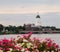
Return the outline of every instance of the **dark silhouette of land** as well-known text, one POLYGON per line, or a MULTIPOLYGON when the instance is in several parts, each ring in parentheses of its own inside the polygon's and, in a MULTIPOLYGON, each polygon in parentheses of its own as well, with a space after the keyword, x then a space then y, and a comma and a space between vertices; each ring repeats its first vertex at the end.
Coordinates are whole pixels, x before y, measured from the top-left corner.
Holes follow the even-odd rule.
MULTIPOLYGON (((35 34, 45 33, 43 34, 48 33, 48 34, 51 33, 60 33, 60 28, 58 28, 51 26, 52 27, 48 26, 42 26, 38 27, 36 26, 32 26, 32 24, 26 24, 28 25, 24 24, 23 26, 16 26, 8 25, 10 26, 5 26, 1 24, 0 25, 0 34, 22 34, 30 32, 33 32, 35 34)), ((34 24, 33 23, 33 25, 34 25, 34 24)))

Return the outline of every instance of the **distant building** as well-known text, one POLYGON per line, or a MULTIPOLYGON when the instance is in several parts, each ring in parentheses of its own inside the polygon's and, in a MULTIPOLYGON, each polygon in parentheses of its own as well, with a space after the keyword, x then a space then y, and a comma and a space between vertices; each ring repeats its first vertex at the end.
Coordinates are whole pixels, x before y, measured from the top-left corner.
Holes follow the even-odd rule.
POLYGON ((42 28, 42 31, 51 31, 52 30, 51 27, 44 27, 46 26, 40 28, 42 28))
POLYGON ((24 24, 25 30, 31 30, 31 24, 24 24))
POLYGON ((24 24, 25 30, 28 31, 36 31, 40 30, 40 28, 36 26, 34 25, 36 24, 24 24))
POLYGON ((39 27, 41 26, 40 15, 37 15, 36 18, 36 26, 39 27))
MULTIPOLYGON (((40 16, 39 15, 36 16, 36 24, 24 24, 24 26, 26 31, 55 31, 56 29, 55 27, 50 27, 50 26, 43 26, 41 25, 40 16)), ((59 30, 57 29, 57 30, 59 30)))
POLYGON ((36 17, 36 23, 34 24, 24 24, 25 30, 37 31, 41 29, 41 27, 40 16, 38 14, 36 17))

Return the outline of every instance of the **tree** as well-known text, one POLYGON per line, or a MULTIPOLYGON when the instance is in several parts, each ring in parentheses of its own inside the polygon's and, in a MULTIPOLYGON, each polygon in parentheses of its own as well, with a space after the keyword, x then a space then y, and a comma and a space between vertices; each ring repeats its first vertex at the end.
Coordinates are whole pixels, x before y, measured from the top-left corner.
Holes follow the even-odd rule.
POLYGON ((0 26, 0 32, 2 32, 4 27, 1 23, 0 26))
POLYGON ((56 30, 56 27, 52 26, 51 28, 52 30, 56 30))

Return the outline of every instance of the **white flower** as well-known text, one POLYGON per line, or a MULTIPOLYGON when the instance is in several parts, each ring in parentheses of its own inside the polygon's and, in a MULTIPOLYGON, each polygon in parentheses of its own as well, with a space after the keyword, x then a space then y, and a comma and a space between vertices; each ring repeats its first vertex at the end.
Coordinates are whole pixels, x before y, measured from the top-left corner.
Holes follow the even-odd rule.
POLYGON ((24 44, 26 43, 22 43, 22 47, 24 44))
POLYGON ((0 52, 3 52, 3 50, 0 50, 0 52))
POLYGON ((20 43, 15 46, 21 47, 21 44, 20 43))
POLYGON ((23 52, 26 50, 23 48, 20 50, 23 52))
POLYGON ((23 42, 28 42, 28 40, 24 39, 23 42))
POLYGON ((34 45, 31 43, 27 43, 27 47, 30 48, 34 45))
POLYGON ((14 49, 10 48, 10 52, 11 51, 14 49))

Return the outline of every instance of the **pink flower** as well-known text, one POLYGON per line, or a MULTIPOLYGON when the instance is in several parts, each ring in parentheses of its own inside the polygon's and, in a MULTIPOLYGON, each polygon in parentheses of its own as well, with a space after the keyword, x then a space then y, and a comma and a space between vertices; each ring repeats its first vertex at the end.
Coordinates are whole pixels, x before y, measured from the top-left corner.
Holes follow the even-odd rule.
POLYGON ((23 38, 25 39, 29 39, 32 34, 32 32, 30 32, 30 33, 22 35, 23 38))
POLYGON ((27 48, 25 48, 25 51, 29 51, 29 49, 27 48))
POLYGON ((40 52, 40 47, 42 50, 45 50, 46 49, 46 50, 53 50, 53 49, 57 52, 59 47, 54 41, 49 38, 46 38, 46 39, 40 39, 40 38, 34 37, 34 38, 30 38, 32 34, 32 32, 29 33, 27 34, 25 34, 17 37, 17 39, 16 38, 15 39, 12 38, 8 40, 8 39, 5 38, 5 39, 0 40, 0 50, 8 51, 12 49, 14 51, 14 50, 17 50, 17 51, 25 51, 25 52, 30 52, 31 50, 32 52, 40 52), (43 46, 45 49, 43 49, 43 46), (30 47, 28 48, 28 47, 30 47), (12 48, 10 49, 10 48, 12 48), (23 45, 23 46, 22 46, 23 45))
POLYGON ((46 45, 50 48, 51 47, 51 43, 50 42, 46 45))
POLYGON ((10 49, 9 48, 5 48, 5 51, 9 51, 10 49))
POLYGON ((15 46, 14 49, 19 51, 20 49, 21 51, 22 47, 15 46))
POLYGON ((56 46, 57 50, 59 47, 57 44, 56 46))

